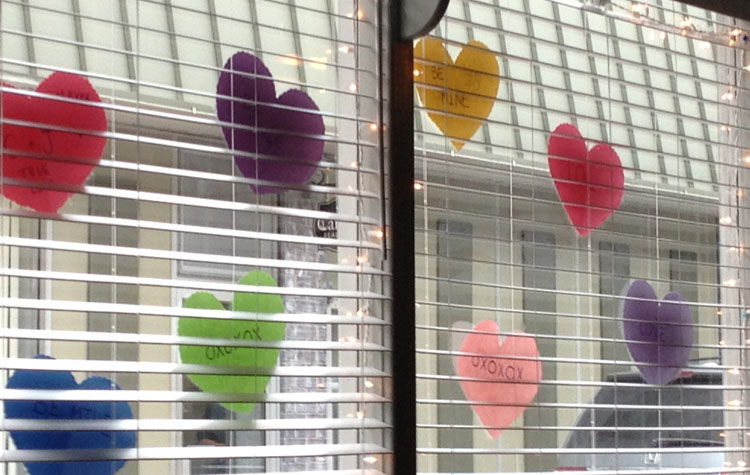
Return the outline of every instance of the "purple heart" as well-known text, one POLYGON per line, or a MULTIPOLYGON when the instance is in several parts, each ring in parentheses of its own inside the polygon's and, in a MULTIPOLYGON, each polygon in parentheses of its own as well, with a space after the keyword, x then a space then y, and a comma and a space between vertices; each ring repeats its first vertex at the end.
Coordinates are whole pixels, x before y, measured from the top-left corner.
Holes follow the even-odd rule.
MULTIPOLYGON (((317 105, 308 95, 300 90, 290 89, 277 98, 271 73, 259 58, 246 52, 240 52, 233 55, 226 63, 217 83, 217 113, 219 120, 232 125, 222 125, 222 130, 229 148, 249 155, 234 155, 235 163, 243 175, 248 178, 291 184, 305 183, 313 175, 323 154, 325 127, 317 105)), ((254 192, 261 194, 282 192, 286 188, 266 185, 250 185, 254 192)))
POLYGON ((629 286, 623 308, 623 329, 627 347, 634 361, 642 364, 637 366, 647 383, 654 384, 666 384, 674 380, 688 361, 692 349, 694 334, 692 313, 684 298, 678 292, 668 292, 660 303, 653 288, 646 281, 636 280, 629 286))

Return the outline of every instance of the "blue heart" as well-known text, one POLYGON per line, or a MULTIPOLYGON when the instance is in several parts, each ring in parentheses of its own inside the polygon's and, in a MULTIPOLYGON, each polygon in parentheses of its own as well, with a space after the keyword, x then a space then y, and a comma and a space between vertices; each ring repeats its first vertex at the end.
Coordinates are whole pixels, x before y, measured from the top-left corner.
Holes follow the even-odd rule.
MULTIPOLYGON (((118 419, 132 419, 133 415, 128 402, 62 401, 15 401, 5 400, 4 405, 6 419, 71 420, 118 419)), ((119 449, 134 448, 136 444, 136 432, 129 431, 11 431, 10 434, 17 448, 23 450, 107 449, 119 449)), ((90 377, 78 385, 70 372, 58 371, 39 371, 17 370, 10 378, 7 384, 8 389, 101 390, 120 390, 119 386, 107 378, 99 377, 90 377)), ((111 475, 123 467, 125 460, 111 461, 73 462, 26 462, 26 467, 30 475, 111 475)), ((39 355, 35 358, 52 359, 51 357, 39 355)))

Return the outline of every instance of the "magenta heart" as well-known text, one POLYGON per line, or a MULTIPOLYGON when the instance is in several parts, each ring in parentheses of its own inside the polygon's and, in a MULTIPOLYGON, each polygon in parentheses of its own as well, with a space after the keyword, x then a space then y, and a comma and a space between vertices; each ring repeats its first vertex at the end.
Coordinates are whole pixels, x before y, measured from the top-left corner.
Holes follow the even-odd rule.
POLYGON ((549 139, 548 150, 548 160, 550 173, 561 201, 570 220, 580 236, 585 236, 598 227, 618 209, 622 201, 624 186, 624 174, 620 160, 616 152, 609 144, 601 143, 588 150, 580 131, 573 124, 561 124, 554 131, 549 139))
POLYGON ((674 380, 688 361, 692 349, 694 333, 692 313, 684 298, 678 292, 670 292, 665 295, 662 301, 658 301, 654 290, 649 283, 642 280, 636 280, 629 287, 626 295, 627 299, 623 306, 623 331, 627 347, 634 361, 645 364, 637 366, 647 383, 654 384, 666 384, 674 380))
MULTIPOLYGON (((0 158, 3 177, 36 182, 37 187, 15 186, 8 185, 0 186, 3 195, 23 206, 29 207, 41 212, 56 213, 74 193, 46 188, 45 184, 82 185, 98 164, 107 140, 101 133, 107 130, 107 118, 98 93, 85 77, 68 73, 54 72, 37 87, 36 92, 85 102, 89 104, 67 102, 51 98, 34 97, 12 93, 0 94, 0 110, 3 118, 26 122, 30 125, 3 124, 1 128, 3 147, 7 150, 0 158)), ((7 87, 13 86, 3 83, 7 87)))
MULTIPOLYGON (((323 154, 325 126, 316 103, 302 90, 290 89, 277 98, 272 74, 259 58, 246 52, 240 52, 233 55, 226 63, 217 83, 217 115, 220 120, 231 125, 222 125, 222 130, 229 148, 249 155, 234 155, 235 163, 245 177, 285 184, 297 184, 306 182, 314 173, 323 154)), ((285 192, 284 186, 251 185, 253 191, 260 194, 285 192)))

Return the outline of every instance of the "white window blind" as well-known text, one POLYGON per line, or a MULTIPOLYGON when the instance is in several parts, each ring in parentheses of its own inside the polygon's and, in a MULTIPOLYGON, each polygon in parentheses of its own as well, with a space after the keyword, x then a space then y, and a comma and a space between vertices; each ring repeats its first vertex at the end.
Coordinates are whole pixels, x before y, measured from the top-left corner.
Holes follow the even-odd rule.
MULTIPOLYGON (((628 1, 622 0, 470 0, 450 2, 446 16, 428 39, 415 42, 415 162, 417 314, 418 468, 419 473, 506 473, 568 471, 595 473, 728 473, 747 470, 747 260, 746 202, 748 190, 747 79, 748 24, 671 0, 628 1), (608 143, 619 157, 624 182, 622 203, 599 206, 610 215, 600 226, 573 227, 558 191, 575 177, 552 177, 550 142, 562 123, 579 129, 586 150, 608 143), (626 307, 639 299, 627 292, 645 280, 660 301, 670 291, 683 296, 690 318, 659 329, 692 328, 693 335, 688 356, 670 381, 650 382, 644 375, 658 367, 664 342, 652 344, 653 361, 634 359, 633 349, 647 339, 625 337, 626 307), (497 95, 467 80, 488 81, 493 57, 499 68, 497 95), (534 340, 539 356, 521 351, 519 332, 534 340), (490 97, 492 106, 480 114, 478 104, 490 97)), ((619 186, 610 181, 602 187, 613 194, 619 186)))
POLYGON ((311 473, 390 473, 390 300, 383 184, 382 92, 387 76, 380 68, 383 4, 374 1, 74 0, 9 0, 0 4, 0 88, 3 176, 0 212, 1 420, 0 473, 119 473, 126 474, 311 473), (82 151, 40 139, 48 130, 104 141, 91 175, 69 182, 65 166, 80 163, 82 151), (36 88, 53 73, 90 83, 102 101, 36 88), (68 125, 58 111, 71 106, 77 117, 85 110, 103 111, 107 127, 68 125), (229 59, 244 51, 268 67, 269 78, 260 69, 242 70, 229 59), (37 209, 50 189, 71 194, 58 209, 37 209), (42 174, 10 172, 6 165, 25 159, 42 174), (217 116, 217 100, 236 104, 227 119, 217 116), (288 177, 301 163, 311 176, 295 181, 288 177), (309 98, 284 103, 281 95, 293 90, 309 98), (259 171, 271 162, 285 171, 276 175, 259 171), (229 93, 221 93, 220 76, 230 74, 229 93), (307 122, 322 123, 324 133, 304 129, 307 122), (29 112, 7 105, 14 100, 24 100, 29 112), (258 91, 271 85, 276 89, 270 100, 258 91), (236 161, 258 160, 243 172, 236 161), (28 202, 6 192, 21 188, 28 202), (238 145, 247 135, 255 146, 238 145))

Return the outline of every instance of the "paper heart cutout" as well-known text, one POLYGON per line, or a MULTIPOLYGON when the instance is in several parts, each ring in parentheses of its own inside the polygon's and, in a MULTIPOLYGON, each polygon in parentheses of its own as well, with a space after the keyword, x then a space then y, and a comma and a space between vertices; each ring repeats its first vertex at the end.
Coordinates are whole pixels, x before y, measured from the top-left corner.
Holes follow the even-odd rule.
POLYGON ((418 95, 430 118, 446 137, 451 138, 452 145, 460 151, 466 140, 470 139, 488 117, 494 105, 500 83, 499 66, 495 55, 480 41, 470 41, 463 47, 454 64, 454 62, 440 40, 433 38, 424 38, 419 40, 414 48, 414 57, 415 81, 418 95))
POLYGON ((563 204, 569 219, 580 236, 585 236, 598 227, 618 209, 622 201, 624 188, 624 174, 619 156, 609 144, 601 143, 588 150, 579 130, 573 124, 560 124, 551 135, 548 146, 548 160, 550 172, 560 199, 563 204))
MULTIPOLYGON (((8 419, 63 420, 105 420, 132 419, 133 415, 129 404, 123 401, 115 402, 80 401, 4 400, 5 416, 8 419)), ((121 449, 134 448, 136 444, 136 431, 9 431, 18 450, 121 449)), ((70 372, 60 371, 38 371, 18 370, 8 379, 7 389, 72 390, 120 390, 119 386, 107 378, 99 377, 91 377, 78 384, 70 372)), ((110 475, 124 467, 126 461, 53 462, 26 462, 25 465, 30 475, 110 475)), ((40 355, 35 358, 54 359, 47 356, 40 355)))
MULTIPOLYGON (((183 317, 178 320, 178 332, 179 336, 230 339, 246 339, 264 341, 279 341, 284 339, 286 325, 282 322, 268 322, 252 320, 233 320, 183 317)), ((179 349, 182 363, 208 365, 255 367, 271 367, 276 366, 280 349, 224 346, 197 346, 181 345, 179 349)), ((190 380, 203 391, 218 393, 243 393, 260 394, 264 392, 270 380, 270 375, 230 375, 194 374, 189 376, 190 380)), ((236 311, 263 313, 284 313, 284 307, 281 297, 275 294, 243 293, 235 293, 232 308, 236 311)), ((184 303, 185 308, 225 310, 223 304, 214 296, 207 292, 195 292, 184 303)), ((275 280, 271 275, 261 271, 252 271, 241 278, 239 284, 247 285, 277 287, 275 280)), ((255 406, 256 402, 223 402, 223 406, 236 412, 247 413, 251 412, 255 406)))
MULTIPOLYGON (((232 56, 226 63, 217 83, 217 113, 219 120, 232 125, 222 125, 222 131, 229 147, 233 150, 248 153, 259 158, 238 155, 234 156, 236 165, 242 174, 248 178, 292 184, 304 183, 312 177, 323 155, 325 126, 317 104, 302 90, 290 89, 277 98, 273 79, 269 70, 259 58, 246 52, 239 52, 232 56)), ((250 185, 255 194, 278 193, 285 191, 284 187, 261 185, 250 185)))
POLYGON ((634 361, 646 364, 637 366, 646 382, 650 384, 666 384, 676 379, 689 360, 692 349, 694 334, 692 313, 688 305, 682 303, 687 301, 677 292, 669 292, 659 302, 652 286, 647 281, 635 280, 628 288, 622 311, 623 331, 627 347, 634 361))
POLYGON ((460 351, 465 354, 457 357, 456 369, 461 381, 461 386, 468 400, 484 404, 473 404, 472 407, 492 438, 498 438, 526 409, 536 395, 542 376, 542 368, 535 339, 522 334, 505 337, 501 344, 498 340, 499 329, 495 321, 485 320, 473 327, 475 332, 468 335, 461 346, 460 351))
MULTIPOLYGON (((92 105, 63 102, 56 99, 31 97, 7 92, 2 94, 2 118, 39 124, 39 127, 3 124, 2 130, 3 148, 16 151, 2 154, 2 177, 57 184, 82 185, 99 162, 107 138, 87 134, 107 131, 107 120, 104 110, 98 105, 101 101, 95 89, 86 79, 78 75, 60 72, 54 72, 37 87, 36 92, 90 102, 92 105), (77 132, 49 130, 45 126, 64 127, 77 132), (38 158, 33 158, 24 154, 35 154, 38 158)), ((15 202, 41 212, 57 212, 74 193, 5 184, 1 187, 4 195, 15 202)), ((3 83, 7 87, 13 86, 3 83)))

